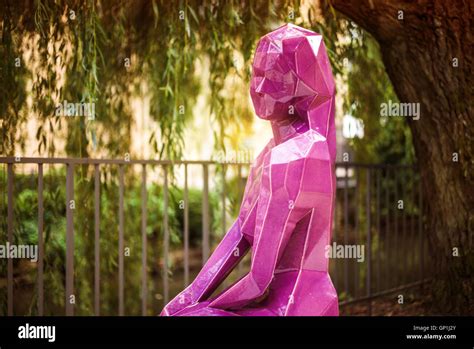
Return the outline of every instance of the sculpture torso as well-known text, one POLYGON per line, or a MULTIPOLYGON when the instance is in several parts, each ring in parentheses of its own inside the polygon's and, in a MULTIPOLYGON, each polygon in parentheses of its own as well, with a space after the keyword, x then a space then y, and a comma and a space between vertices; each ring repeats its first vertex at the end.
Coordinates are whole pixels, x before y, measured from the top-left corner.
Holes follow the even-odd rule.
MULTIPOLYGON (((282 248, 277 258, 277 262, 273 278, 264 297, 242 309, 234 312, 240 315, 287 315, 294 301, 294 294, 299 292, 319 294, 322 288, 326 288, 326 292, 331 293, 331 286, 321 282, 321 276, 328 271, 327 258, 320 258, 324 252, 324 247, 329 243, 330 235, 330 222, 326 221, 326 228, 319 229, 314 208, 303 213, 301 218, 288 228, 289 232, 285 234, 281 242, 282 248), (306 283, 305 291, 298 290, 297 278, 303 273, 307 273, 306 278, 312 278, 313 282, 306 283)), ((255 231, 262 182, 268 181, 269 172, 264 170, 265 166, 269 167, 270 159, 276 153, 292 154, 290 161, 275 165, 274 171, 288 171, 287 167, 294 163, 314 162, 321 158, 327 157, 327 152, 321 152, 318 142, 323 148, 327 147, 326 140, 312 130, 299 134, 297 133, 283 143, 276 144, 272 139, 258 157, 251 168, 238 220, 242 233, 254 250, 255 231), (300 145, 295 152, 295 142, 300 145)), ((309 194, 309 200, 318 201, 331 211, 333 203, 332 191, 328 190, 327 196, 317 192, 309 194)), ((285 183, 285 190, 297 192, 301 189, 299 181, 294 183, 285 183)), ((314 176, 314 181, 318 181, 318 176, 314 176)), ((332 172, 332 167, 327 169, 332 172)), ((328 173, 328 177, 334 174, 328 173)))
POLYGON ((262 177, 264 163, 264 159, 274 146, 273 138, 259 155, 251 166, 241 206, 238 217, 239 225, 242 233, 251 245, 252 244, 254 235, 256 214, 258 206, 259 195, 262 177))

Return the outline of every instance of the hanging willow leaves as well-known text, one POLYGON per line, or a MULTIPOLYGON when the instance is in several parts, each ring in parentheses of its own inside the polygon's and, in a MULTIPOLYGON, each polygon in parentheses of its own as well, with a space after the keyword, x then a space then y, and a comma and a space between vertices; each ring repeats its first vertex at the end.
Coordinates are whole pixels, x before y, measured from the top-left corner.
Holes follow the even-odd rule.
MULTIPOLYGON (((234 112, 235 97, 222 95, 229 75, 235 75, 248 80, 251 53, 257 39, 275 23, 284 20, 291 3, 284 1, 273 4, 254 1, 243 2, 231 1, 181 1, 177 3, 159 0, 147 1, 45 1, 23 2, 14 6, 11 0, 1 0, 6 10, 2 19, 2 92, 2 154, 13 151, 15 129, 27 120, 26 115, 35 115, 38 120, 39 151, 54 155, 60 139, 58 132, 66 125, 66 151, 68 155, 86 157, 94 150, 103 149, 111 156, 118 156, 129 150, 132 120, 131 103, 134 96, 146 95, 150 96, 150 112, 158 127, 150 138, 159 158, 181 158, 184 145, 183 136, 186 123, 192 118, 193 107, 203 82, 196 68, 196 60, 208 60, 210 68, 209 118, 214 119, 217 147, 223 147, 227 136, 226 126, 239 124, 234 112), (95 103, 96 120, 82 118, 62 118, 55 113, 56 106, 65 100, 74 103, 95 103), (30 60, 17 70, 13 64, 26 44, 31 50, 30 60), (28 93, 26 85, 30 78, 32 82, 33 110, 28 110, 21 97, 28 93), (245 68, 236 69, 234 59, 236 51, 243 56, 245 68), (125 68, 124 60, 133 63, 125 68)), ((240 109, 248 119, 251 114, 240 109)))
POLYGON ((228 145, 238 144, 238 138, 251 123, 253 118, 250 103, 246 102, 252 55, 257 40, 265 33, 286 22, 307 26, 323 34, 333 66, 334 72, 344 77, 349 87, 344 108, 353 111, 361 118, 368 117, 382 98, 394 96, 379 57, 372 55, 371 38, 351 22, 337 16, 329 5, 322 9, 309 2, 291 1, 209 1, 183 0, 172 2, 163 0, 117 1, 91 0, 52 0, 15 3, 11 0, 1 0, 4 9, 2 17, 2 54, 0 106, 2 125, 1 153, 10 153, 24 138, 16 132, 33 116, 38 120, 37 136, 40 153, 55 154, 58 145, 65 141, 65 151, 68 155, 85 157, 98 153, 112 157, 121 157, 130 150, 133 121, 132 103, 134 98, 150 98, 150 116, 156 123, 149 140, 158 158, 178 159, 183 156, 185 126, 193 117, 194 107, 199 94, 209 90, 206 115, 199 115, 212 121, 216 147, 222 149, 228 145), (90 103, 95 105, 95 119, 62 117, 55 114, 55 107, 64 101, 75 103, 90 103), (380 83, 375 87, 380 93, 363 109, 354 109, 355 102, 374 95, 368 95, 370 79, 361 79, 367 65, 374 65, 369 74, 380 83), (202 67, 209 68, 209 80, 203 80, 202 67), (31 111, 24 99, 29 93, 33 99, 31 111), (344 66, 344 57, 353 67, 352 71, 344 66), (342 34, 350 40, 339 40, 342 34), (19 57, 20 67, 14 65, 19 57))

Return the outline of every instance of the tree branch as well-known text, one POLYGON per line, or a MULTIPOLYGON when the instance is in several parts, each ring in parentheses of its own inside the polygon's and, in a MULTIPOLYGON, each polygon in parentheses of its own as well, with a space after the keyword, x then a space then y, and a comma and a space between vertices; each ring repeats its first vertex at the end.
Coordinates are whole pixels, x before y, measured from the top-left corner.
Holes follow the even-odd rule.
POLYGON ((407 16, 416 15, 417 5, 424 9, 425 0, 409 3, 401 1, 363 0, 328 0, 329 4, 370 33, 380 42, 386 41, 390 41, 404 32, 403 22, 407 16), (402 15, 404 19, 399 19, 399 11, 403 11, 402 15))

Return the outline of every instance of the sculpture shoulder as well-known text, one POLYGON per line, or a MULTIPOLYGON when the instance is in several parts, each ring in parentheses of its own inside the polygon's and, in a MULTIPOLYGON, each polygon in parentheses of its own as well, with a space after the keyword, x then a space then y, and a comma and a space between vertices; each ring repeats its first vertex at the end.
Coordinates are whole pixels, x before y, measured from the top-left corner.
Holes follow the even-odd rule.
POLYGON ((252 163, 251 168, 254 169, 259 168, 265 160, 270 153, 272 149, 275 145, 273 138, 272 138, 257 156, 252 163))
POLYGON ((279 197, 285 200, 291 200, 297 206, 301 208, 310 208, 314 206, 314 201, 323 198, 330 199, 334 193, 334 166, 329 149, 327 139, 319 134, 315 131, 310 131, 293 138, 276 146, 267 154, 263 171, 263 177, 262 181, 267 184, 274 197, 279 197))
POLYGON ((268 164, 285 164, 304 159, 315 158, 323 160, 329 160, 330 158, 327 139, 312 129, 308 131, 286 141, 275 146, 269 150, 265 157, 268 164))
POLYGON ((314 131, 311 131, 300 135, 276 146, 265 156, 262 181, 272 193, 283 193, 285 194, 276 196, 296 202, 298 197, 303 198, 304 208, 308 203, 308 198, 314 198, 314 193, 325 194, 330 194, 332 190, 333 164, 331 160, 327 139, 314 131))

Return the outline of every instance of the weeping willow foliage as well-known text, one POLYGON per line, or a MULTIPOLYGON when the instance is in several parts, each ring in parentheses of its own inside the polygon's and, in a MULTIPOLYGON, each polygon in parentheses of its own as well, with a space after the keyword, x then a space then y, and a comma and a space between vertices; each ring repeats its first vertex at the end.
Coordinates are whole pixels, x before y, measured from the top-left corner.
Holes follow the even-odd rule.
POLYGON ((198 60, 208 60, 210 68, 209 86, 211 93, 208 100, 210 113, 215 124, 216 144, 223 147, 226 136, 226 126, 239 124, 233 113, 236 97, 223 94, 227 74, 234 73, 245 80, 249 77, 249 63, 256 40, 273 26, 284 22, 290 10, 299 6, 299 1, 262 2, 258 1, 181 1, 177 2, 153 0, 131 1, 70 0, 40 1, 22 1, 2 0, 2 57, 0 109, 2 124, 1 154, 13 154, 15 144, 21 144, 22 137, 20 127, 32 113, 38 118, 37 139, 40 153, 55 154, 59 130, 66 130, 66 151, 68 155, 86 157, 92 151, 103 148, 109 156, 123 155, 130 147, 131 101, 133 96, 150 95, 151 114, 160 127, 153 133, 150 142, 160 157, 173 159, 182 156, 183 134, 186 123, 192 116, 192 109, 200 90, 199 72, 196 68, 198 60), (95 103, 96 120, 84 118, 63 118, 55 114, 55 107, 64 100, 75 103, 95 103), (245 68, 236 68, 235 52, 242 54, 245 68), (24 103, 28 93, 32 98, 32 103, 24 103))
MULTIPOLYGON (((38 119, 36 136, 40 153, 55 154, 60 134, 64 136, 66 154, 73 156, 87 157, 91 153, 119 157, 130 150, 132 122, 132 97, 150 96, 150 113, 158 126, 148 141, 159 158, 177 159, 181 157, 184 146, 183 134, 187 123, 193 116, 193 108, 205 82, 209 86, 208 108, 214 127, 216 147, 221 148, 252 121, 252 113, 247 102, 242 103, 250 75, 252 54, 259 37, 283 23, 293 22, 323 33, 335 74, 343 76, 348 87, 344 108, 365 121, 371 136, 387 137, 382 125, 369 119, 379 113, 380 101, 396 98, 384 70, 375 41, 360 28, 336 14, 327 1, 213 1, 122 0, 118 1, 92 0, 75 0, 23 1, 1 0, 1 49, 0 112, 1 127, 0 153, 12 155, 16 146, 22 146, 26 137, 20 127, 33 115, 38 119), (66 118, 55 115, 55 107, 64 100, 76 103, 95 103, 96 120, 84 118, 66 118), (208 82, 200 79, 204 62, 210 67, 208 82), (239 79, 237 85, 229 86, 229 75, 239 79)), ((353 144, 360 152, 373 154, 366 160, 379 160, 377 152, 386 150, 393 139, 381 140, 374 149, 365 149, 365 145, 357 142, 353 144)), ((406 125, 399 123, 388 123, 404 136, 396 141, 410 147, 406 125)))

